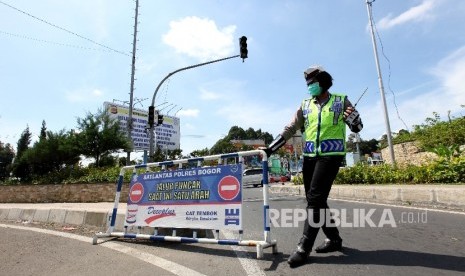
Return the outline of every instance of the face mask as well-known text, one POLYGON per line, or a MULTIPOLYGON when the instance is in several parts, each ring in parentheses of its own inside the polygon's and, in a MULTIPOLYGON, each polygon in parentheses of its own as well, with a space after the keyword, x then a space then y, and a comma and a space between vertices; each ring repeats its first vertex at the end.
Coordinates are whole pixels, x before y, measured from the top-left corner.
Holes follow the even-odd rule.
POLYGON ((309 84, 308 87, 309 94, 312 96, 318 96, 320 95, 322 91, 321 87, 320 87, 318 82, 314 82, 316 83, 309 84))

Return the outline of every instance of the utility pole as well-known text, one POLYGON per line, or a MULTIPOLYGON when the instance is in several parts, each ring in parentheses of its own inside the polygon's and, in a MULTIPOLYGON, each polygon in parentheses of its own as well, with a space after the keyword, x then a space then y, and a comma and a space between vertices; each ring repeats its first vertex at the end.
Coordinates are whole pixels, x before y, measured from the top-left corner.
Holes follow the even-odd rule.
MULTIPOLYGON (((138 14, 139 0, 136 0, 135 17, 133 40, 132 62, 131 77, 130 92, 129 111, 127 124, 128 132, 128 137, 131 142, 131 144, 133 143, 131 133, 132 135, 133 124, 132 120, 133 112, 133 96, 134 88, 135 70, 136 48, 137 34, 138 14)), ((126 165, 130 165, 130 159, 131 151, 127 151, 127 156, 126 165)))
POLYGON ((377 69, 379 86, 380 90, 381 98, 384 110, 384 116, 386 127, 387 137, 390 154, 390 158, 393 165, 396 166, 392 140, 391 131, 389 119, 385 97, 382 75, 380 69, 378 54, 377 50, 377 46, 373 29, 373 21, 371 9, 372 9, 372 4, 375 0, 370 1, 366 0, 367 8, 369 18, 372 40, 373 46, 376 65, 377 69))

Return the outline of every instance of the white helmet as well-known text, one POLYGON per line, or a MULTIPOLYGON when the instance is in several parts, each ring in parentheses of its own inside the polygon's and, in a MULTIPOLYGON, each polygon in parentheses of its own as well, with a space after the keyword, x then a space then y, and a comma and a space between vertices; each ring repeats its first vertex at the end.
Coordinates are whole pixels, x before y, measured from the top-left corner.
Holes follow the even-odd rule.
POLYGON ((304 76, 306 80, 310 78, 312 78, 319 73, 320 73, 325 71, 323 67, 319 65, 313 65, 304 71, 304 76))

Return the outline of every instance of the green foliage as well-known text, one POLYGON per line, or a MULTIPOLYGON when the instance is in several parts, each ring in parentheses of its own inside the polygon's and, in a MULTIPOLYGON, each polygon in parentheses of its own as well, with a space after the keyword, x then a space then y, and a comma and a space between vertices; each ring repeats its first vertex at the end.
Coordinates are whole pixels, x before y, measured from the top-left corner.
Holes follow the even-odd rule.
MULTIPOLYGON (((225 137, 217 141, 214 146, 210 150, 210 154, 221 154, 235 152, 238 150, 230 141, 233 140, 251 140, 260 139, 264 140, 265 144, 266 145, 270 144, 273 140, 273 136, 267 132, 263 132, 259 128, 256 132, 252 127, 245 130, 237 126, 233 126, 225 137)), ((247 150, 251 149, 251 147, 244 147, 239 150, 247 150)))
POLYGON ((419 146, 423 149, 428 150, 433 149, 440 145, 446 146, 447 147, 465 144, 465 117, 458 118, 454 119, 449 118, 449 121, 441 121, 438 113, 433 113, 434 117, 426 119, 424 124, 418 125, 415 126, 415 137, 419 142, 419 146))
POLYGON ((344 184, 387 184, 392 183, 411 184, 434 183, 465 183, 465 156, 453 157, 449 160, 442 158, 436 161, 424 165, 418 166, 411 165, 395 167, 387 164, 372 166, 360 163, 353 167, 342 168, 336 178, 335 183, 344 184))
POLYGON ((226 138, 221 139, 215 143, 215 145, 210 149, 210 153, 213 154, 221 154, 235 152, 237 151, 236 147, 225 137, 226 138))
POLYGON ((196 150, 190 153, 190 156, 193 157, 199 157, 206 156, 210 155, 210 152, 208 148, 205 148, 201 150, 196 150))
POLYGON ((16 157, 13 164, 12 170, 15 177, 26 180, 30 179, 30 170, 29 166, 27 162, 28 161, 23 158, 21 158, 26 151, 28 150, 31 139, 32 134, 30 133, 28 125, 27 128, 24 130, 19 139, 17 145, 16 157))
POLYGON ((294 185, 303 185, 303 177, 302 173, 298 173, 300 174, 297 174, 293 176, 292 175, 291 181, 292 181, 294 185))
MULTIPOLYGON (((112 183, 117 181, 118 179, 121 168, 117 167, 108 167, 104 168, 88 167, 84 168, 77 166, 70 167, 45 175, 39 176, 35 176, 32 181, 32 184, 64 184, 87 183, 112 183)), ((124 180, 126 183, 130 181, 130 178, 132 174, 132 171, 126 171, 124 176, 124 180)))
MULTIPOLYGON (((379 142, 375 139, 373 139, 366 141, 360 138, 359 147, 361 155, 367 154, 371 154, 373 152, 377 152, 379 149, 379 142)), ((348 136, 348 139, 346 143, 347 151, 348 152, 356 152, 357 148, 355 139, 355 135, 356 134, 352 133, 348 136)))
POLYGON ((84 119, 78 119, 78 124, 79 134, 73 131, 67 132, 63 130, 57 133, 46 131, 46 124, 43 120, 39 141, 35 143, 33 147, 29 148, 31 140, 31 134, 28 127, 23 132, 18 142, 17 153, 14 163, 12 167, 13 175, 22 183, 35 182, 39 179, 48 177, 52 183, 58 183, 67 177, 70 168, 75 168, 80 159, 80 155, 96 158, 96 166, 112 166, 116 165, 116 160, 110 154, 122 149, 127 151, 130 147, 130 141, 119 128, 119 124, 113 120, 103 111, 100 111, 96 114, 89 113, 84 119))
POLYGON ((46 123, 44 119, 42 122, 42 127, 41 127, 39 139, 41 140, 46 139, 47 135, 47 132, 46 123))
MULTIPOLYGON (((396 134, 398 135, 393 135, 392 139, 392 143, 395 144, 399 144, 407 142, 415 141, 416 138, 415 133, 410 133, 409 131, 402 129, 396 134)), ((380 148, 384 148, 388 146, 387 135, 383 135, 380 141, 379 142, 379 146, 380 148)))
POLYGON ((4 145, 1 141, 0 144, 0 180, 3 180, 10 176, 11 169, 14 156, 14 152, 13 148, 9 143, 5 144, 4 145))
POLYGON ((88 113, 85 118, 77 118, 79 132, 77 141, 82 154, 88 157, 93 157, 96 161, 96 165, 100 167, 100 157, 116 152, 119 150, 124 150, 126 151, 130 149, 130 142, 127 136, 121 131, 118 123, 110 118, 104 111, 100 110, 97 114, 88 113))
POLYGON ((445 160, 449 161, 453 158, 451 157, 458 157, 461 153, 460 146, 458 145, 452 145, 448 146, 441 144, 433 148, 432 148, 428 150, 436 154, 441 158, 445 159, 445 160))
POLYGON ((47 131, 45 137, 36 142, 33 147, 27 150, 21 157, 22 161, 27 163, 30 169, 30 173, 33 175, 43 175, 60 170, 73 164, 77 164, 80 159, 79 149, 75 144, 75 134, 71 132, 67 133, 63 130, 57 133, 47 131))

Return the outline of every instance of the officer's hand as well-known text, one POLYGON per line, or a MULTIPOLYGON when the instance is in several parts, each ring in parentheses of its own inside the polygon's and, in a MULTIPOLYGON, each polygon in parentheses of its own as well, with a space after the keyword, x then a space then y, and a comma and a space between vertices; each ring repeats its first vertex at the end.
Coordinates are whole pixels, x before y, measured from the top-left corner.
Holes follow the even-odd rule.
POLYGON ((354 107, 348 107, 344 112, 344 119, 346 119, 351 113, 355 111, 354 107))
POLYGON ((345 111, 344 114, 344 118, 346 122, 350 125, 354 125, 359 124, 360 118, 358 111, 356 110, 352 107, 348 107, 345 111))

